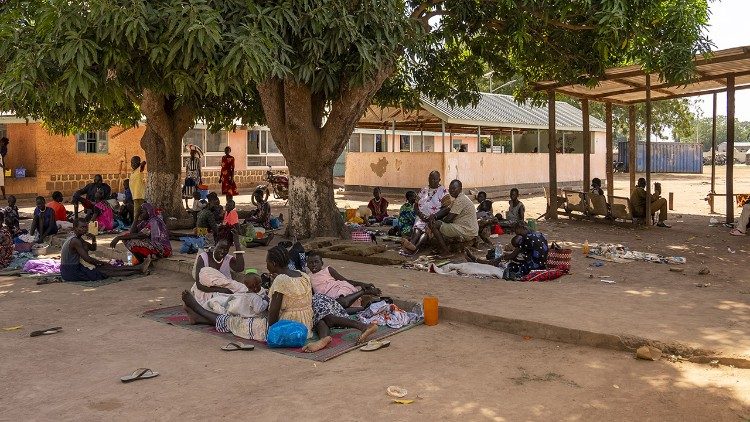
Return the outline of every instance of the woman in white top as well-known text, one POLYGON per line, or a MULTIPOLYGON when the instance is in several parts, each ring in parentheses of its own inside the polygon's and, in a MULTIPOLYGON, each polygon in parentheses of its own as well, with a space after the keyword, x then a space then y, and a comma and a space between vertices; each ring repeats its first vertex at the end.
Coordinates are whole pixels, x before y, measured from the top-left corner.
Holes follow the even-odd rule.
POLYGON ((428 181, 428 186, 421 190, 418 196, 417 206, 415 210, 417 217, 415 221, 410 239, 403 239, 402 244, 402 248, 409 253, 415 253, 428 240, 425 231, 428 219, 439 211, 443 206, 443 199, 449 194, 445 187, 441 185, 441 174, 437 171, 433 171, 429 174, 428 181))

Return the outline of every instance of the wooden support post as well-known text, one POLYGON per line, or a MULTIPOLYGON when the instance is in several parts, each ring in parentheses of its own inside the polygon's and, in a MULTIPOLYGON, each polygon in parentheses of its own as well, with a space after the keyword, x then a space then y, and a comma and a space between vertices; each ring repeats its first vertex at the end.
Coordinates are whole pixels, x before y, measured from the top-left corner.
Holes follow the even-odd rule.
MULTIPOLYGON (((712 132, 711 136, 712 141, 711 158, 711 186, 710 193, 712 194, 716 193, 715 189, 716 169, 716 137, 717 115, 717 95, 715 92, 712 96, 712 132)), ((714 204, 714 197, 710 194, 709 199, 710 212, 711 214, 715 213, 714 204)))
POLYGON ((645 218, 648 226, 651 222, 651 141, 652 119, 651 87, 651 82, 650 73, 646 73, 646 78, 646 140, 645 155, 646 187, 647 196, 646 203, 646 214, 645 218))
POLYGON ((635 106, 632 105, 628 107, 628 122, 629 126, 628 143, 628 165, 630 185, 630 191, 631 195, 635 187, 636 183, 637 163, 636 165, 637 149, 636 126, 636 111, 635 106))
POLYGON ((674 194, 673 192, 669 192, 668 197, 669 198, 668 203, 668 208, 669 210, 673 210, 674 200, 674 194))
POLYGON ((734 223, 734 207, 733 180, 734 152, 735 130, 735 76, 727 76, 727 131, 726 135, 727 139, 726 166, 726 223, 730 224, 734 223))
MULTIPOLYGON (((511 128, 511 153, 515 153, 515 143, 514 134, 514 130, 515 129, 511 128)), ((506 152, 504 151, 503 151, 504 153, 506 152)))
POLYGON ((400 152, 401 150, 400 142, 397 143, 396 138, 396 122, 394 119, 392 122, 392 138, 391 142, 393 143, 393 151, 396 152, 400 152))
POLYGON ((613 128, 612 107, 612 103, 605 103, 606 142, 606 171, 607 193, 608 201, 611 205, 612 201, 614 184, 613 153, 613 128))
POLYGON ((557 220, 557 183, 556 160, 556 113, 555 92, 550 90, 548 93, 548 144, 549 170, 549 194, 550 198, 549 207, 546 218, 552 220, 557 220))
POLYGON ((582 187, 584 192, 588 192, 591 177, 590 170, 591 137, 590 128, 589 102, 588 99, 582 99, 581 101, 583 134, 582 132, 583 146, 583 176, 582 187))
POLYGON ((443 153, 446 152, 445 143, 445 122, 446 121, 442 120, 441 121, 442 138, 441 143, 442 151, 443 153))

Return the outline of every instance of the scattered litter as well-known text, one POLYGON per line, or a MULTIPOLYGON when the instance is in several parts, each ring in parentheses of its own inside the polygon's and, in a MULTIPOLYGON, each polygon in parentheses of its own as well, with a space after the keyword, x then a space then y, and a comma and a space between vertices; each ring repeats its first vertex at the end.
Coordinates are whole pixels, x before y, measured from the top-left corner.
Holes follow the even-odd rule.
POLYGON ((615 389, 619 389, 621 387, 617 386, 619 385, 613 384, 613 386, 615 389))
POLYGON ((683 268, 671 267, 669 269, 670 272, 675 272, 680 273, 684 272, 684 270, 683 268))
POLYGON ((727 250, 730 253, 734 254, 736 251, 732 249, 730 248, 732 247, 728 247, 727 250))
POLYGON ((405 397, 408 393, 406 389, 402 387, 393 385, 388 387, 387 387, 386 391, 389 396, 397 398, 401 398, 405 397))
POLYGON ((718 367, 719 365, 719 361, 717 360, 712 360, 709 362, 710 366, 714 367, 718 367))
POLYGON ((21 329, 23 326, 21 325, 16 326, 6 327, 2 328, 3 331, 13 331, 21 329))
POLYGON ((599 281, 609 284, 614 284, 617 283, 613 280, 602 279, 599 281))
POLYGON ((719 220, 713 217, 709 219, 709 226, 714 227, 712 226, 717 226, 719 224, 719 220))
POLYGON ((595 267, 600 267, 604 266, 604 262, 599 260, 595 260, 590 266, 595 267))
POLYGON ((528 341, 532 339, 534 337, 528 336, 523 336, 523 338, 522 336, 523 340, 528 341))
POLYGON ((655 361, 659 359, 662 354, 661 350, 653 346, 646 345, 638 348, 636 352, 636 358, 641 359, 655 361))
POLYGON ((699 270, 698 274, 701 275, 706 275, 710 274, 710 269, 707 267, 703 267, 699 270))
POLYGON ((411 404, 416 400, 410 399, 395 399, 394 398, 393 403, 400 404, 411 404))
POLYGON ((709 287, 711 286, 711 283, 696 283, 695 286, 700 288, 709 287))

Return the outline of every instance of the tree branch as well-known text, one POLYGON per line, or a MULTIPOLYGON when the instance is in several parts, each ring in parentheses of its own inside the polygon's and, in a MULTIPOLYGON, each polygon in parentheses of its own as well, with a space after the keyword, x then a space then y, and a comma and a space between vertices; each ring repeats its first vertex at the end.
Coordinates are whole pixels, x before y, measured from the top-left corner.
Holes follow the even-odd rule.
POLYGON ((597 28, 592 25, 582 25, 572 24, 560 21, 555 19, 551 19, 543 14, 543 13, 526 8, 523 7, 520 9, 532 16, 544 21, 546 23, 560 28, 579 31, 582 30, 593 30, 597 28))
POLYGON ((273 131, 275 138, 282 138, 285 140, 287 136, 286 131, 286 115, 284 99, 284 84, 282 80, 277 78, 270 78, 256 85, 257 87, 268 126, 273 131))

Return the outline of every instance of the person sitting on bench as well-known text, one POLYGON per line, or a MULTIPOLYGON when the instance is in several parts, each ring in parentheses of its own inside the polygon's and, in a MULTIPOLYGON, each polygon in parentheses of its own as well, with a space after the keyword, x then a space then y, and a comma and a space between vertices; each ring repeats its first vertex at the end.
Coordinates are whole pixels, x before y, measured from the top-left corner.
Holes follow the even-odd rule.
MULTIPOLYGON (((649 198, 645 189, 646 185, 646 180, 643 178, 639 178, 636 187, 631 195, 631 203, 633 207, 633 218, 647 218, 646 213, 646 200, 649 198)), ((650 206, 652 217, 658 209, 659 213, 658 223, 655 226, 669 228, 669 226, 665 222, 667 219, 667 200, 660 197, 661 191, 661 185, 658 183, 655 184, 655 192, 651 195, 650 202, 650 206)))

